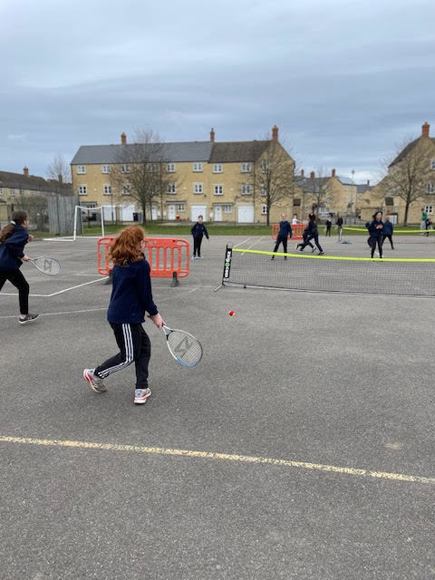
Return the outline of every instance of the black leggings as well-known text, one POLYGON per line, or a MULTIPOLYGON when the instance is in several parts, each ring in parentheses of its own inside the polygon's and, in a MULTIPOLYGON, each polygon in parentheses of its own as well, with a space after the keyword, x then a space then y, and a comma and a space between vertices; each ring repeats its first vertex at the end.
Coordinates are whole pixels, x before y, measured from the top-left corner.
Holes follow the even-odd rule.
POLYGON ((19 296, 19 300, 20 314, 27 315, 29 311, 28 303, 29 291, 29 285, 24 276, 19 269, 14 270, 10 270, 0 271, 0 291, 4 285, 7 280, 12 284, 18 289, 19 296))
POLYGON ((319 251, 319 252, 323 252, 323 250, 319 242, 318 234, 316 233, 317 234, 312 234, 307 237, 303 244, 298 244, 298 248, 299 246, 302 252, 307 245, 311 245, 309 246, 314 249, 313 245, 311 244, 311 240, 314 240, 314 242, 319 251))
POLYGON ((368 241, 368 245, 370 246, 371 250, 371 259, 372 257, 373 259, 376 248, 376 244, 378 246, 379 256, 381 259, 382 257, 382 240, 381 236, 376 238, 369 238, 368 241))
POLYGON ((391 249, 394 249, 393 241, 392 238, 392 234, 383 234, 382 245, 388 237, 391 247, 391 249))
POLYGON ((196 256, 200 257, 201 255, 201 247, 203 236, 198 236, 193 238, 194 244, 193 254, 194 258, 196 256))
POLYGON ((96 368, 94 372, 100 378, 105 378, 115 372, 122 370, 134 362, 136 373, 136 389, 145 389, 148 385, 148 369, 151 352, 151 343, 149 338, 141 324, 117 324, 111 323, 117 344, 120 350, 118 354, 108 359, 96 368))
POLYGON ((276 243, 273 252, 276 253, 281 243, 283 244, 283 247, 284 253, 287 253, 287 237, 283 238, 284 237, 278 237, 276 241, 276 243))

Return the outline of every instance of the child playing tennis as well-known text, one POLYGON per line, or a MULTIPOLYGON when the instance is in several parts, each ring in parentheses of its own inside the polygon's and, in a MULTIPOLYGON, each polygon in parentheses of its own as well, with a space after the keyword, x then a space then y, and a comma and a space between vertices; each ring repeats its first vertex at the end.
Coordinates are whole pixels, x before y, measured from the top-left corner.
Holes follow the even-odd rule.
POLYGON ((12 218, 11 222, 0 230, 0 291, 7 280, 13 284, 18 289, 19 297, 19 301, 20 315, 18 320, 20 324, 25 324, 34 321, 39 315, 29 313, 29 285, 27 281, 20 270, 23 262, 31 260, 24 252, 24 246, 33 239, 27 232, 28 223, 27 214, 23 211, 17 211, 12 214, 12 218))
POLYGON ((147 311, 155 325, 160 328, 165 324, 153 301, 150 274, 150 267, 143 254, 144 230, 138 226, 131 226, 122 231, 115 241, 110 251, 110 256, 113 262, 112 280, 113 286, 107 315, 107 319, 111 326, 120 352, 110 358, 94 369, 84 369, 83 378, 96 393, 102 393, 106 391, 103 380, 113 373, 124 369, 134 361, 136 372, 136 380, 134 404, 144 404, 151 395, 151 391, 148 385, 148 368, 151 352, 151 343, 142 325, 147 311))

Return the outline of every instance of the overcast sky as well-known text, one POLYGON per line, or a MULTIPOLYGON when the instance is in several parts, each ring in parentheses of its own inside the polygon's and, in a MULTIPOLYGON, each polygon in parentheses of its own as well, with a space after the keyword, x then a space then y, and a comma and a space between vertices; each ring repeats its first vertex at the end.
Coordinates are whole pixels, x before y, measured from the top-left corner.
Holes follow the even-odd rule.
POLYGON ((46 175, 47 165, 59 152, 69 162, 80 145, 117 143, 122 130, 132 137, 136 129, 153 129, 166 141, 207 140, 211 126, 216 130, 216 140, 247 140, 263 138, 275 122, 280 127, 280 139, 305 171, 336 168, 338 174, 350 176, 354 168, 356 181, 378 178, 382 159, 392 155, 405 138, 419 136, 424 120, 432 124, 431 136, 435 136, 435 0, 213 0, 122 0, 0 0, 0 169, 19 172, 27 164, 33 174, 46 175))

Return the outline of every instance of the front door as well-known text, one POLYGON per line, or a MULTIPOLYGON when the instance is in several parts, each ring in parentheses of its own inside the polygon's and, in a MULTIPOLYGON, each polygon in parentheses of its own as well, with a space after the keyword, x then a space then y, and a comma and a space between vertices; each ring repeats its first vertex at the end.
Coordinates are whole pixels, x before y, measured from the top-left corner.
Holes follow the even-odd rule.
POLYGON ((175 220, 176 218, 176 206, 174 205, 168 205, 167 212, 167 216, 168 220, 175 220))
POLYGON ((222 220, 222 206, 220 205, 218 205, 214 207, 214 221, 217 222, 221 222, 222 220))

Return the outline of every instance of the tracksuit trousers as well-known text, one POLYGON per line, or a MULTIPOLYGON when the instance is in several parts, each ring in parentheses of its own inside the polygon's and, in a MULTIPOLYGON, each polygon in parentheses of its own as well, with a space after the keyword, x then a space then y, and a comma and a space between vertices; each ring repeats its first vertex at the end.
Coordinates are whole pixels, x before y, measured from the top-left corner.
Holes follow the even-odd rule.
POLYGON ((95 369, 94 373, 98 377, 103 379, 116 372, 122 370, 134 362, 136 373, 136 389, 144 389, 148 387, 148 369, 151 352, 151 343, 149 338, 142 325, 143 324, 120 324, 110 323, 114 333, 120 352, 114 356, 108 359, 95 369))
POLYGON ((14 270, 0 271, 0 291, 7 280, 12 284, 18 289, 19 299, 20 315, 27 315, 29 312, 29 308, 28 304, 29 300, 29 285, 21 271, 18 269, 14 270))

